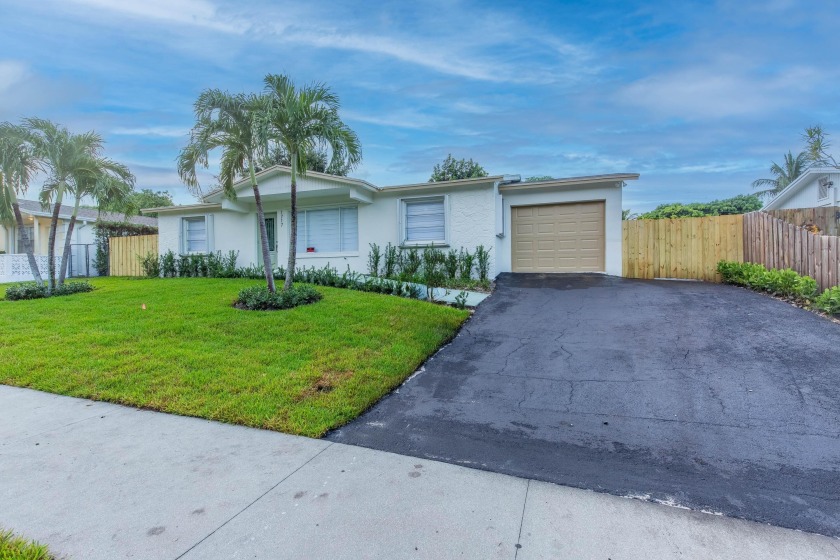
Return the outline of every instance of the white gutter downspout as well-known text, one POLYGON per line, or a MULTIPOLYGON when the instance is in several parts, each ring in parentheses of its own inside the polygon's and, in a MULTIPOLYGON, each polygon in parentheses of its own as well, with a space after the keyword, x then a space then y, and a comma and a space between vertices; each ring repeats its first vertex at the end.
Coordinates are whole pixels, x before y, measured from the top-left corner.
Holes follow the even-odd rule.
POLYGON ((505 236, 504 209, 503 198, 499 190, 500 186, 507 184, 517 183, 521 181, 521 176, 517 174, 515 175, 504 175, 501 180, 495 181, 493 187, 495 206, 495 222, 496 238, 502 238, 505 236))

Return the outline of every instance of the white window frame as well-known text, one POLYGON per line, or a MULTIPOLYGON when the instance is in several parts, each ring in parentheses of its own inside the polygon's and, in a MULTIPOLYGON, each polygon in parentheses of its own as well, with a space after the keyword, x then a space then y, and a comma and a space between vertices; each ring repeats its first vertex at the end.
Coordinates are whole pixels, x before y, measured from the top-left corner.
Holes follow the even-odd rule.
MULTIPOLYGON (((358 256, 359 252, 358 248, 359 244, 359 206, 351 204, 342 204, 340 205, 332 205, 310 206, 298 209, 297 223, 299 227, 302 224, 305 233, 306 229, 306 212, 310 211, 329 210, 338 210, 339 220, 339 243, 343 244, 341 209, 355 209, 357 213, 356 244, 357 248, 354 250, 343 250, 327 252, 319 252, 309 253, 305 251, 308 244, 308 240, 302 240, 298 235, 296 246, 296 259, 303 258, 313 258, 337 256, 358 256)), ((291 229, 291 223, 288 228, 291 229)))
POLYGON ((833 187, 830 177, 825 177, 819 178, 818 183, 818 200, 821 201, 828 199, 830 195, 830 189, 832 185, 833 187))
POLYGON ((445 247, 450 245, 450 215, 449 194, 442 195, 427 195, 401 198, 398 202, 399 206, 399 224, 400 246, 405 247, 445 247), (407 207, 411 202, 436 201, 443 200, 444 222, 444 239, 434 240, 412 241, 408 241, 406 229, 407 221, 406 217, 407 207))
POLYGON ((208 254, 214 252, 213 241, 213 214, 200 214, 198 215, 181 216, 180 221, 180 254, 184 255, 195 254, 208 254), (187 251, 187 222, 199 220, 203 218, 205 226, 205 251, 187 251))

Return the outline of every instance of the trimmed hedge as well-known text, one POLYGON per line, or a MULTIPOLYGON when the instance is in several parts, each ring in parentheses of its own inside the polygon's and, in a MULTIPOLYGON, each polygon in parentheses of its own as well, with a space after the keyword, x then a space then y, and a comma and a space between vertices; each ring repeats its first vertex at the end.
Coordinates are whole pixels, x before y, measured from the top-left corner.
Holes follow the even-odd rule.
POLYGON ((251 310, 282 310, 317 302, 323 298, 322 294, 310 286, 302 285, 293 286, 287 290, 279 290, 272 294, 266 286, 254 286, 241 290, 233 305, 237 308, 251 310))
POLYGON ((817 282, 811 277, 801 275, 791 269, 768 269, 762 264, 725 261, 719 261, 717 268, 725 283, 743 286, 754 290, 768 293, 794 301, 806 307, 832 315, 840 315, 840 286, 836 286, 819 293, 817 282))
POLYGON ((94 287, 86 281, 81 282, 69 282, 59 287, 57 287, 51 293, 45 285, 39 284, 34 282, 30 282, 14 285, 6 289, 5 299, 9 301, 38 299, 57 296, 62 296, 93 291, 94 287))

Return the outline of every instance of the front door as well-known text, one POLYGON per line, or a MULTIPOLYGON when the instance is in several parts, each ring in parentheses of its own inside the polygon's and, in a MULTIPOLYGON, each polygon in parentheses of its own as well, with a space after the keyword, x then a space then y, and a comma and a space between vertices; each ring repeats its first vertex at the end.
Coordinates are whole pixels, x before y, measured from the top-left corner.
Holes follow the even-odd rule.
MULTIPOLYGON (((265 216, 265 222, 271 261, 271 267, 274 268, 277 266, 277 213, 267 213, 265 216)), ((262 256, 261 239, 258 229, 257 234, 257 247, 258 261, 262 264, 263 260, 262 256)), ((260 226, 257 223, 257 228, 260 226)))
POLYGON ((266 217, 266 228, 271 261, 271 267, 273 268, 277 266, 277 239, 276 232, 277 234, 276 214, 273 214, 266 217))

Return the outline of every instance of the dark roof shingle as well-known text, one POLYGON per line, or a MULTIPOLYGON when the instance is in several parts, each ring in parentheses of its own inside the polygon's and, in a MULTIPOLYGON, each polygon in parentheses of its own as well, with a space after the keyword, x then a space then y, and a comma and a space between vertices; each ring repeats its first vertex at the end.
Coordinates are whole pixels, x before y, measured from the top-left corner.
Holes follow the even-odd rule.
MULTIPOLYGON (((143 225, 156 227, 158 222, 156 218, 145 216, 131 216, 127 218, 122 213, 108 212, 99 212, 98 210, 87 208, 79 208, 77 215, 77 220, 90 221, 126 222, 138 225, 143 225)), ((49 205, 46 209, 42 206, 40 202, 28 200, 19 200, 19 205, 22 212, 39 215, 51 215, 53 210, 53 205, 49 205)), ((73 210, 72 206, 62 204, 59 213, 59 218, 68 219, 72 216, 73 210)))

